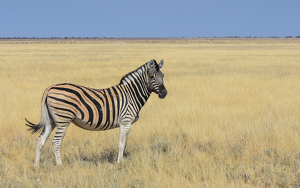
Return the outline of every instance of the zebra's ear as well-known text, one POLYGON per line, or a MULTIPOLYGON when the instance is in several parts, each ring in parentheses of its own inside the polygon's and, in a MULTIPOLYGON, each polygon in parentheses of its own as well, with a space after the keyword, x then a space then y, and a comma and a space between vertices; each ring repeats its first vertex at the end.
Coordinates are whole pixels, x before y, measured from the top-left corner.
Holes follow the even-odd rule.
POLYGON ((164 59, 162 59, 159 64, 159 68, 161 69, 164 65, 164 59))
POLYGON ((151 59, 148 64, 149 66, 149 68, 151 68, 155 67, 156 62, 154 61, 156 60, 151 59))

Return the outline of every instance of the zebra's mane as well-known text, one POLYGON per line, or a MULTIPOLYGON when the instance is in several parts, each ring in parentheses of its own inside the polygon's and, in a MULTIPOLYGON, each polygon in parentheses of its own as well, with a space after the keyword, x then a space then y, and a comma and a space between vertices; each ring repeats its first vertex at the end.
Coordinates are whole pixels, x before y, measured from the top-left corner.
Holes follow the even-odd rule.
POLYGON ((125 80, 132 80, 132 77, 135 77, 142 74, 143 72, 147 71, 147 66, 145 63, 144 65, 133 71, 128 73, 122 77, 119 84, 124 84, 128 82, 128 81, 125 80))
MULTIPOLYGON (((128 73, 124 76, 121 79, 119 84, 123 84, 128 83, 128 79, 131 80, 132 80, 132 77, 135 77, 142 74, 146 71, 147 71, 147 64, 150 62, 147 62, 147 63, 143 65, 137 69, 133 71, 128 73)), ((154 66, 150 69, 157 69, 155 70, 160 71, 159 65, 157 63, 154 59, 150 60, 154 63, 154 66)))

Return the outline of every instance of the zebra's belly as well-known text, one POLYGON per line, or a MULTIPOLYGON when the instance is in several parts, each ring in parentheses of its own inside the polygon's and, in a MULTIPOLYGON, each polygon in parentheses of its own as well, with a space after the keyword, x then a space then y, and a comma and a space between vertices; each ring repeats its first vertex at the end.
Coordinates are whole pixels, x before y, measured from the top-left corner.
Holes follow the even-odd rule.
POLYGON ((100 123, 92 123, 85 120, 82 120, 78 118, 74 118, 72 122, 79 127, 87 130, 94 131, 100 131, 107 130, 119 127, 119 125, 117 121, 116 122, 112 122, 108 121, 100 123))

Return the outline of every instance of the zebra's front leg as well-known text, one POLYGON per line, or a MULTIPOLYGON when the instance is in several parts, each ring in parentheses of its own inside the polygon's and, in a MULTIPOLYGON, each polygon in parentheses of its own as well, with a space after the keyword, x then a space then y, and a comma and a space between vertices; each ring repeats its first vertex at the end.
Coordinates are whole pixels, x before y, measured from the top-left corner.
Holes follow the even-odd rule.
POLYGON ((120 128, 119 142, 119 146, 118 161, 116 162, 120 163, 122 161, 124 152, 126 147, 127 141, 131 126, 131 124, 127 124, 123 125, 121 123, 120 128))

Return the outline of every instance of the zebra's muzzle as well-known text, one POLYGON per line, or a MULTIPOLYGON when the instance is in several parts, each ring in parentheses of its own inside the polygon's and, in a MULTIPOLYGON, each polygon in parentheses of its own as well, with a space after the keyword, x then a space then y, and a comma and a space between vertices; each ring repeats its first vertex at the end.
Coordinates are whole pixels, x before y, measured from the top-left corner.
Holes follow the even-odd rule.
POLYGON ((159 98, 163 99, 164 98, 165 98, 168 92, 167 91, 166 89, 162 84, 159 88, 159 95, 158 93, 159 98))

